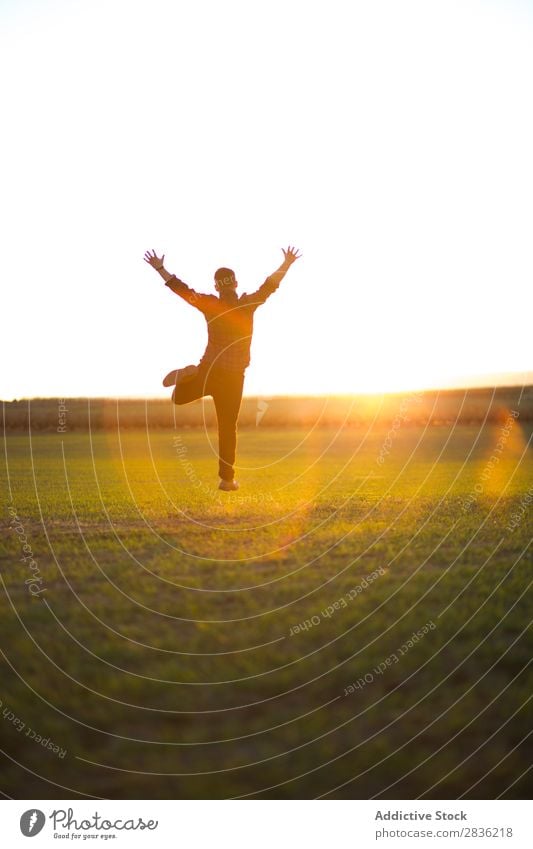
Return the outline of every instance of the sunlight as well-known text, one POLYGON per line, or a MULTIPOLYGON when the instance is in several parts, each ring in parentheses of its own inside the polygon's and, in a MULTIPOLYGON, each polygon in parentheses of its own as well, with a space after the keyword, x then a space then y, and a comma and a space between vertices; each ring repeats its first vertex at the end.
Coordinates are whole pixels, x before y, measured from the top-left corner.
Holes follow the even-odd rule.
POLYGON ((213 271, 224 264, 236 270, 240 291, 253 292, 280 263, 282 245, 297 244, 304 256, 269 303, 259 311, 245 390, 248 394, 383 392, 444 385, 466 376, 521 371, 531 366, 528 317, 532 306, 532 276, 533 116, 526 108, 533 71, 530 10, 526 4, 495 2, 480 8, 472 2, 331 3, 327 13, 311 4, 302 20, 298 5, 271 3, 259 26, 248 5, 240 0, 186 6, 153 0, 148 21, 142 7, 119 0, 74 5, 52 0, 39 4, 7 4, 0 39, 0 68, 10 80, 1 97, 12 118, 0 142, 4 162, 2 229, 8 250, 2 257, 3 277, 11 282, 12 317, 3 335, 11 366, 2 374, 1 397, 114 395, 162 396, 161 377, 170 369, 200 360, 206 339, 204 318, 176 299, 141 259, 151 247, 165 253, 169 269, 199 291, 213 292, 213 271))

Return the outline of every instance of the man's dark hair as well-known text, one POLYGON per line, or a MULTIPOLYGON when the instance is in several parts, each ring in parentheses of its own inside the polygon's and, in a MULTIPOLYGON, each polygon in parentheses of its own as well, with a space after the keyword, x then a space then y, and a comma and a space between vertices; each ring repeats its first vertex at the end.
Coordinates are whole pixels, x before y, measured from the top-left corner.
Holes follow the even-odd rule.
POLYGON ((228 268, 223 267, 216 270, 214 277, 216 282, 222 286, 235 284, 235 274, 233 270, 228 268))

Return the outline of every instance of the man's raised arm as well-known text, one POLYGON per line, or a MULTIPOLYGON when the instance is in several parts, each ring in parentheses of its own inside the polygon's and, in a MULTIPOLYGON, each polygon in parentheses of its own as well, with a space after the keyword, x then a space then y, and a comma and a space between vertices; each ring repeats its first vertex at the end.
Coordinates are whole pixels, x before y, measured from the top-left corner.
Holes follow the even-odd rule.
POLYGON ((151 254, 148 250, 145 253, 144 260, 154 268, 160 275, 170 289, 181 297, 187 302, 201 310, 205 307, 206 301, 211 299, 212 296, 198 293, 174 275, 169 273, 164 266, 164 262, 165 256, 158 257, 153 249, 151 254))
POLYGON ((301 256, 296 248, 290 246, 286 249, 282 249, 284 256, 284 260, 278 269, 269 276, 256 292, 250 295, 249 298, 258 305, 264 303, 271 294, 276 291, 285 275, 292 264, 301 256))

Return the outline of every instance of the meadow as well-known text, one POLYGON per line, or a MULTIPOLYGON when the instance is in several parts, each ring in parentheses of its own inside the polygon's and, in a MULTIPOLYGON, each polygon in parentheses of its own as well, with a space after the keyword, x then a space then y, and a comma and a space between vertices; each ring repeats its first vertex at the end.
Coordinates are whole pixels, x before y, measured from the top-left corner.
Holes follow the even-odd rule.
POLYGON ((6 427, 3 466, 0 647, 1 793, 13 798, 528 798, 532 789, 531 556, 532 499, 531 418, 517 396, 491 416, 436 421, 406 412, 400 399, 389 401, 391 416, 375 421, 310 420, 283 425, 250 419, 239 436, 239 492, 221 494, 217 489, 214 426, 185 428, 173 422, 124 427, 113 412, 106 427, 65 428, 6 427))

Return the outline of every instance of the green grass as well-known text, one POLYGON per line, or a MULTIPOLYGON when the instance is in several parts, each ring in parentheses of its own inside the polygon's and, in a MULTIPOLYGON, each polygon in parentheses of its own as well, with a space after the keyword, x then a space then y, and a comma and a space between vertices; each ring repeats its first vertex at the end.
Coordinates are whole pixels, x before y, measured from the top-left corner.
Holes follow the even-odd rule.
POLYGON ((218 493, 212 430, 103 432, 7 436, 1 568, 0 678, 1 792, 16 798, 61 798, 91 795, 108 798, 224 798, 252 794, 257 797, 408 798, 525 798, 531 792, 531 704, 530 571, 531 504, 514 531, 506 526, 531 486, 530 426, 515 422, 493 471, 485 473, 502 426, 398 427, 382 464, 377 463, 388 429, 247 430, 239 438, 239 493, 218 493), (33 598, 24 582, 29 573, 8 509, 14 507, 42 577, 42 594, 33 598), (430 620, 436 625, 381 675, 372 672, 430 620), (8 712, 67 751, 62 759, 18 730, 8 712), (338 602, 376 570, 383 572, 344 606, 338 602), (344 688, 366 675, 374 679, 347 696, 344 688), (291 629, 307 619, 316 624, 291 636, 291 629), (476 492, 470 510, 463 509, 467 496, 476 492), (338 603, 330 617, 321 612, 338 603))

